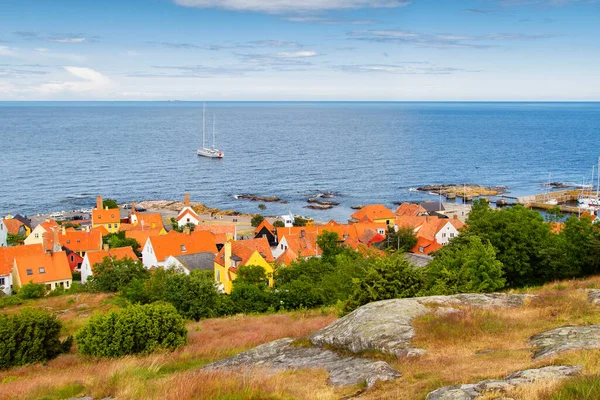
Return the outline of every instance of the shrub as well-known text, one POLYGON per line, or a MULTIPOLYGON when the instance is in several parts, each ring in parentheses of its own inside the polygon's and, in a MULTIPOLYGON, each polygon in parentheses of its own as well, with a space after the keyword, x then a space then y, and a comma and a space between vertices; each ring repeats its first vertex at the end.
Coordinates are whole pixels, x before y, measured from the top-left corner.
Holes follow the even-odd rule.
POLYGON ((15 306, 20 305, 24 303, 24 300, 17 296, 4 296, 0 297, 0 308, 2 308, 10 306, 15 306))
POLYGON ((217 316, 216 310, 218 307, 218 293, 211 277, 199 271, 192 271, 191 275, 179 274, 175 274, 170 276, 166 279, 164 291, 164 299, 172 304, 182 316, 198 321, 203 318, 208 318, 217 316))
POLYGON ((60 332, 62 327, 56 317, 45 311, 36 309, 25 308, 18 314, 8 315, 0 314, 0 369, 23 365, 38 362, 44 362, 53 358, 60 354, 69 342, 68 338, 63 344, 59 339, 60 332))
POLYGON ((255 214, 251 219, 251 226, 253 227, 257 227, 261 224, 265 217, 259 214, 255 214))
POLYGON ((44 296, 46 292, 44 284, 38 284, 30 283, 24 285, 20 287, 17 294, 22 299, 33 299, 40 298, 44 296))
POLYGON ((130 258, 115 260, 109 257, 105 257, 102 262, 97 264, 93 267, 94 275, 88 280, 90 287, 97 291, 104 292, 115 292, 124 288, 128 285, 135 279, 145 279, 149 276, 149 272, 140 261, 135 261, 130 258))
POLYGON ((76 334, 76 341, 79 352, 83 354, 101 357, 119 357, 132 354, 147 354, 159 349, 173 350, 186 343, 187 332, 183 319, 171 305, 163 304, 152 304, 150 305, 133 305, 121 310, 112 310, 107 314, 96 314, 90 318, 89 322, 76 334))

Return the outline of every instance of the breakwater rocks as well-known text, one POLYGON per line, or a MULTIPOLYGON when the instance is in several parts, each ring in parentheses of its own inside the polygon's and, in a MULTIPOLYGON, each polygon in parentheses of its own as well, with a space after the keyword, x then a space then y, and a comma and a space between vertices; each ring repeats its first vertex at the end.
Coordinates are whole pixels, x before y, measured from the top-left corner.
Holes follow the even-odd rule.
POLYGON ((298 369, 325 369, 329 374, 329 382, 335 386, 352 385, 366 383, 368 388, 378 381, 387 381, 397 379, 401 375, 384 361, 376 361, 358 357, 351 357, 341 356, 332 351, 311 347, 294 347, 292 338, 284 338, 260 346, 232 357, 210 364, 203 369, 210 370, 222 369, 239 370, 257 368, 263 368, 273 373, 283 370, 298 369))
POLYGON ((518 387, 534 383, 540 381, 553 381, 565 379, 580 372, 582 368, 577 366, 550 366, 534 369, 530 369, 516 372, 503 379, 496 379, 484 380, 474 384, 467 384, 444 387, 436 390, 427 395, 426 400, 470 400, 475 399, 483 395, 487 392, 498 392, 505 393, 518 387))
POLYGON ((470 199, 470 198, 482 196, 496 196, 507 192, 507 187, 503 186, 488 187, 480 185, 470 185, 446 184, 444 185, 429 185, 417 188, 416 190, 430 193, 441 194, 448 198, 455 198, 457 197, 470 199))
POLYGON ((363 306, 312 335, 309 340, 316 346, 330 346, 343 349, 355 353, 373 350, 400 357, 405 356, 414 356, 422 354, 424 350, 412 348, 410 344, 415 333, 414 329, 411 325, 412 320, 433 311, 425 304, 442 306, 449 310, 456 306, 469 306, 481 308, 504 307, 517 307, 536 296, 523 294, 513 294, 493 293, 491 294, 463 294, 448 296, 436 296, 378 301, 363 306))

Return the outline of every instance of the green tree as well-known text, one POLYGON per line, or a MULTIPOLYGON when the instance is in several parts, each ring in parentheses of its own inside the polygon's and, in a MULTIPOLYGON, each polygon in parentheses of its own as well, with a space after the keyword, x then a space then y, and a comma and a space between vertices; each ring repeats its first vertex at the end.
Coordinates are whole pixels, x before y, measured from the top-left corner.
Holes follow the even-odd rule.
POLYGON ((23 245, 26 238, 26 235, 8 233, 7 238, 7 245, 10 246, 14 246, 23 245))
POLYGON ((547 222, 556 223, 560 222, 564 217, 564 215, 561 210, 560 206, 557 205, 547 210, 545 218, 547 222))
POLYGON ((264 218, 265 217, 259 214, 255 214, 251 219, 251 226, 253 227, 257 227, 263 222, 264 218))
POLYGON ((417 243, 417 239, 412 228, 408 226, 400 227, 396 232, 394 228, 389 227, 387 232, 386 239, 381 243, 379 247, 385 246, 385 248, 393 250, 393 251, 406 252, 410 251, 417 243))
POLYGON ((166 279, 164 293, 164 299, 173 305, 182 316, 197 321, 204 318, 209 318, 218 316, 217 311, 219 307, 219 295, 212 278, 198 271, 192 271, 190 275, 180 274, 169 275, 166 279))
POLYGON ((337 232, 324 231, 323 233, 318 235, 316 241, 317 245, 320 249, 322 254, 322 259, 326 262, 331 262, 336 256, 344 251, 345 247, 342 243, 337 232))
POLYGON ((179 315, 173 306, 165 304, 150 304, 146 305, 133 305, 121 310, 112 310, 105 314, 94 314, 89 321, 76 335, 77 346, 80 353, 100 357, 119 357, 134 354, 147 354, 160 349, 174 350, 186 343, 187 332, 183 318, 179 315))
POLYGON ((425 269, 428 294, 435 295, 444 295, 460 293, 478 293, 491 292, 502 289, 506 283, 503 274, 502 263, 496 259, 496 252, 492 245, 488 242, 484 244, 478 236, 471 236, 463 243, 452 243, 439 250, 434 259, 425 269))
POLYGON ((307 226, 309 220, 298 216, 295 216, 293 226, 300 227, 307 226))
POLYGON ((418 295, 424 287, 424 277, 420 270, 416 269, 406 260, 402 254, 397 253, 393 255, 376 259, 372 262, 365 276, 357 282, 355 288, 344 309, 345 312, 350 312, 361 306, 370 302, 389 299, 398 298, 413 297, 418 295))
POLYGON ((131 247, 134 251, 138 257, 141 256, 141 246, 136 239, 131 238, 127 238, 124 231, 120 231, 122 232, 110 233, 107 235, 103 236, 103 244, 108 244, 110 248, 131 247))
MULTIPOLYGON (((118 208, 118 204, 116 200, 108 198, 104 199, 102 204, 103 208, 107 208, 112 209, 118 208)), ((134 211, 136 210, 131 210, 134 211)))
POLYGON ((94 275, 89 278, 88 284, 93 290, 103 292, 115 292, 126 288, 133 280, 138 279, 146 280, 149 276, 149 272, 140 261, 134 260, 127 258, 116 260, 106 256, 101 263, 98 263, 93 266, 94 275))
POLYGON ((59 339, 62 326, 55 316, 46 311, 38 309, 26 308, 20 312, 10 315, 0 314, 0 369, 8 368, 38 362, 45 362, 55 357, 69 347, 70 339, 62 343, 59 339))
POLYGON ((25 299, 35 299, 43 297, 46 293, 45 284, 36 284, 30 281, 30 283, 26 284, 19 288, 17 294, 20 298, 25 299))
POLYGON ((275 228, 284 227, 285 225, 283 221, 277 220, 273 223, 273 225, 275 228))

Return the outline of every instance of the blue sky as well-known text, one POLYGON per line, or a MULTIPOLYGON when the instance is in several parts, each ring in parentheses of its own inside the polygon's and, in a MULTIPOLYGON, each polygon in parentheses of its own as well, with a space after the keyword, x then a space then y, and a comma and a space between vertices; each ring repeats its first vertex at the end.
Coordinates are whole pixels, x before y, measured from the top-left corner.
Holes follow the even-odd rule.
POLYGON ((439 100, 600 100, 600 0, 159 0, 0 0, 0 100, 439 100))

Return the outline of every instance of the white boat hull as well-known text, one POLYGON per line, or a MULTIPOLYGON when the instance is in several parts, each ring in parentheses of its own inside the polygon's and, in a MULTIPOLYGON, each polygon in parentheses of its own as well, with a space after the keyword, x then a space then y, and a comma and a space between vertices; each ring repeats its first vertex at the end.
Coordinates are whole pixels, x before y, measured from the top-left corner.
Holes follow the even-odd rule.
POLYGON ((203 149, 198 149, 197 152, 198 156, 201 156, 209 158, 219 158, 219 159, 224 157, 224 153, 221 151, 217 149, 201 148, 203 149))

